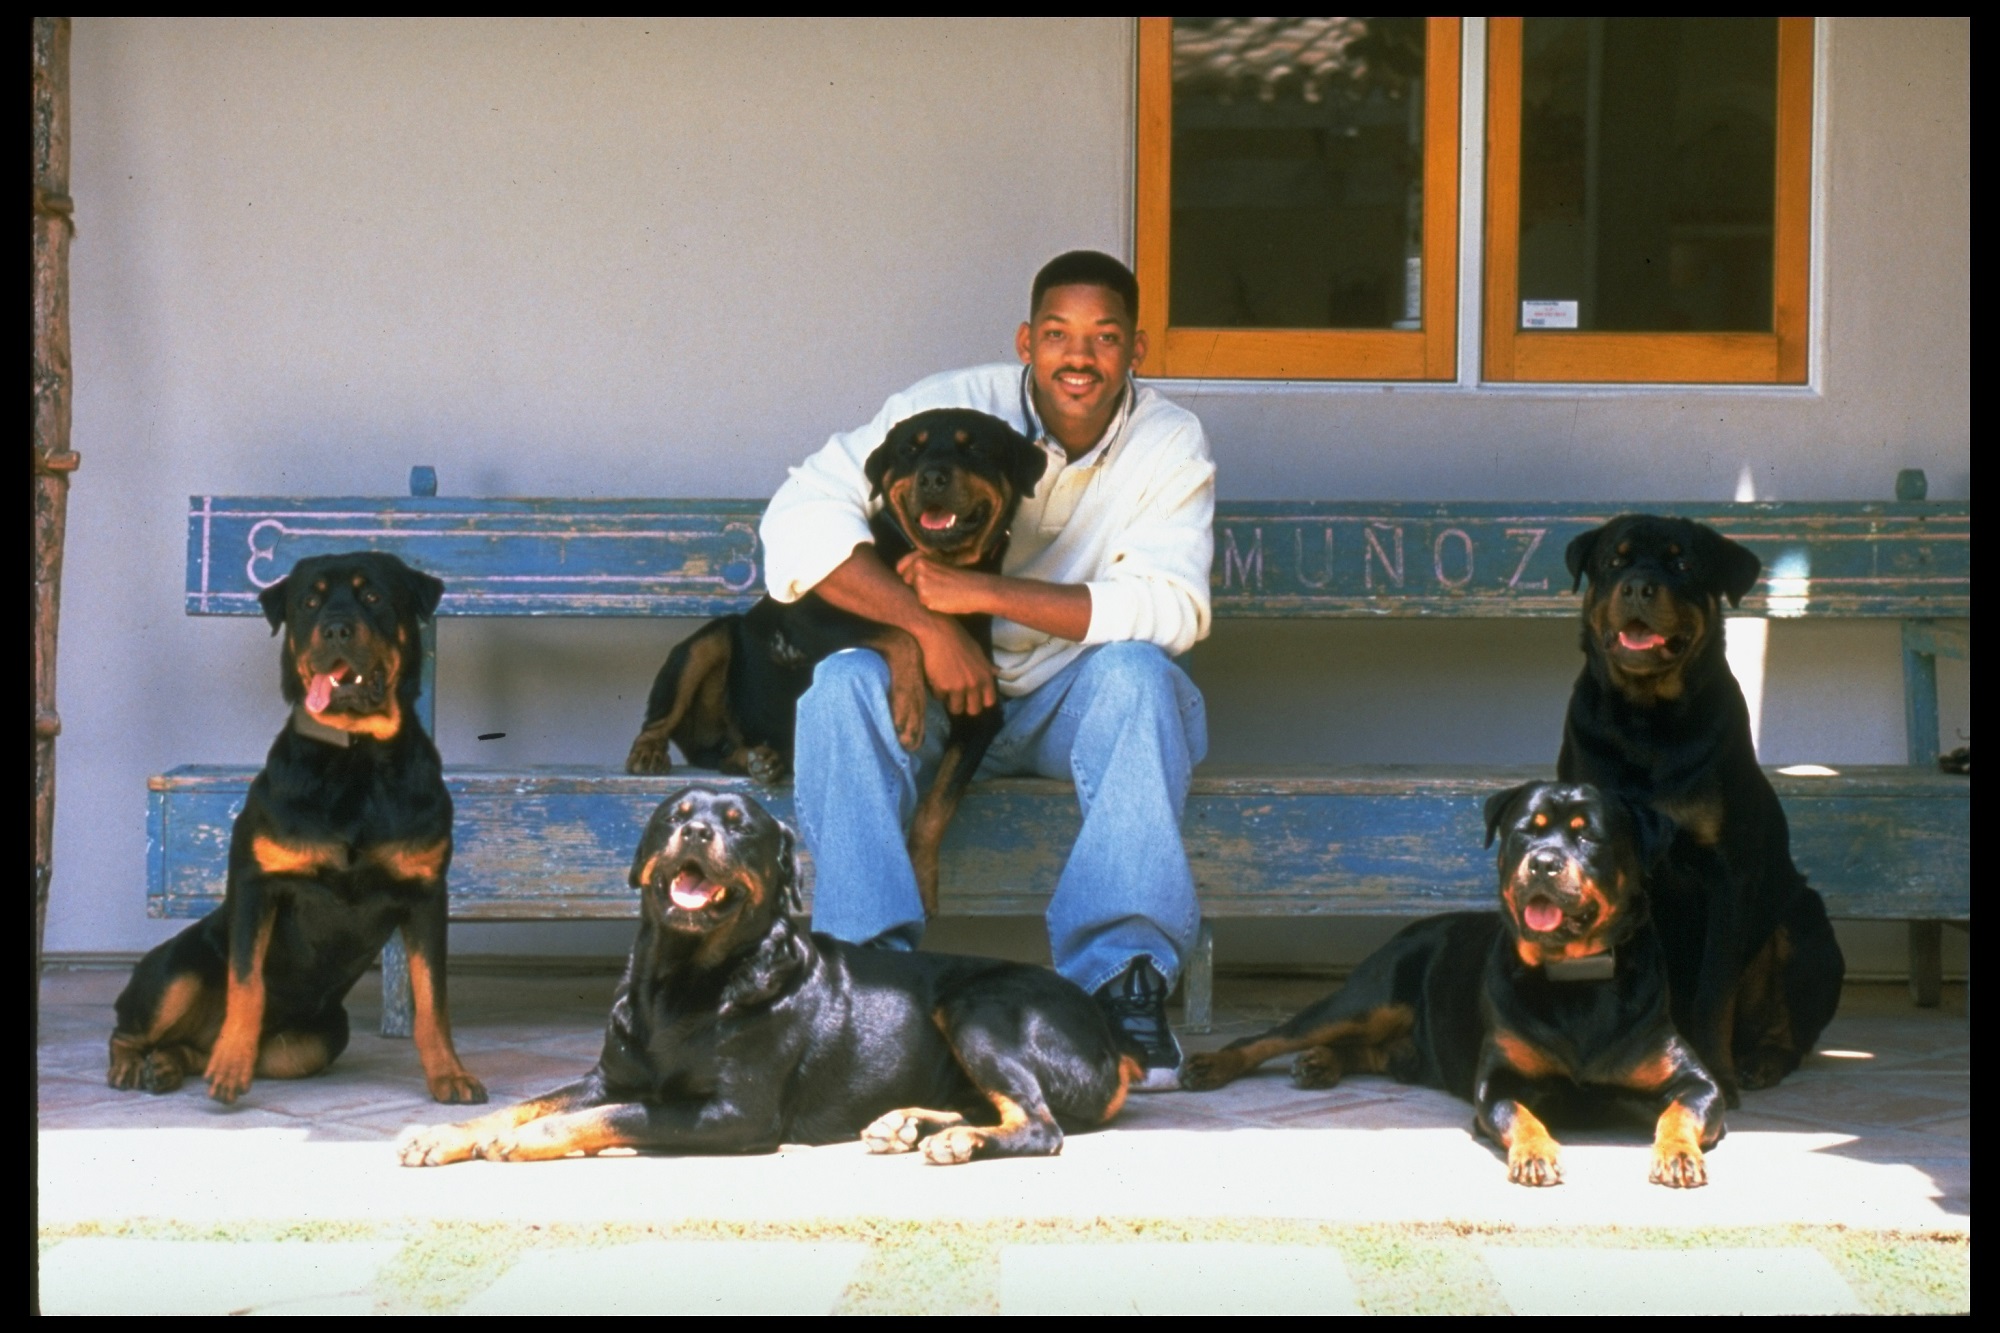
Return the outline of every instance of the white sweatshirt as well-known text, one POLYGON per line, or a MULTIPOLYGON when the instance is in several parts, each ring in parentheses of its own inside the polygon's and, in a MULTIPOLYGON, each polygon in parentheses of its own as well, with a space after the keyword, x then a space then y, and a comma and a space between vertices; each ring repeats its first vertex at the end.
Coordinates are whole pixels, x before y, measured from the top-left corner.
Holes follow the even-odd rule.
MULTIPOLYGON (((1099 443, 1073 464, 1035 417, 1022 365, 1001 363, 933 376, 890 398, 867 426, 832 436, 824 447, 793 470, 770 502, 761 525, 767 591, 780 602, 796 601, 847 559, 858 545, 872 541, 867 522, 881 501, 871 501, 863 463, 895 424, 922 411, 945 407, 971 408, 999 417, 1037 441, 1050 461, 1033 495, 1021 501, 1002 569, 1006 575, 1087 587, 1092 611, 1084 645, 1131 640, 1148 641, 1177 656, 1209 633, 1215 468, 1198 418, 1148 388, 1134 383, 1099 443)), ((996 617, 993 628, 999 688, 1010 697, 1028 694, 1059 672, 1084 646, 996 617)))

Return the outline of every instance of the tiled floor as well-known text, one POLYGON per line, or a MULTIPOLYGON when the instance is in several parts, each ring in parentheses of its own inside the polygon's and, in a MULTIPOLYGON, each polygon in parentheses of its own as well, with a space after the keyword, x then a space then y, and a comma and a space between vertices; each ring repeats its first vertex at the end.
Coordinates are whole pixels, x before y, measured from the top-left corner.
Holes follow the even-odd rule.
MULTIPOLYGON (((786 1228, 929 1225, 1003 1229, 1027 1219, 1073 1231, 1117 1223, 1143 1235, 1166 1219, 1225 1245, 1236 1226, 1466 1226, 1574 1239, 1614 1228, 1736 1230, 1843 1227, 1892 1234, 1970 1232, 1969 1026, 1955 988, 1941 1010, 1915 1010, 1900 986, 1851 986, 1818 1055, 1778 1090, 1748 1095, 1710 1159, 1711 1186, 1686 1193, 1647 1185, 1647 1127, 1565 1134, 1565 1185, 1545 1191, 1509 1186, 1497 1153, 1468 1134, 1469 1107, 1445 1095, 1365 1076, 1328 1091, 1297 1092, 1276 1068, 1215 1093, 1135 1096, 1111 1129, 1070 1138, 1061 1157, 935 1169, 911 1158, 871 1159, 856 1144, 789 1150, 764 1158, 603 1158, 514 1167, 477 1163, 421 1172, 395 1166, 389 1143, 402 1127, 455 1117, 426 1099, 412 1045, 376 1037, 372 980, 356 991, 354 1043, 325 1076, 296 1082, 260 1081, 234 1109, 211 1103, 195 1083, 167 1097, 115 1092, 103 1086, 105 1043, 122 974, 78 970, 44 978, 40 1016, 40 1215, 48 1238, 76 1237, 46 1252, 57 1273, 83 1259, 66 1248, 94 1235, 174 1236, 216 1225, 281 1239, 286 1220, 350 1227, 364 1241, 394 1225, 714 1229, 778 1236, 786 1228)), ((499 1102, 523 1097, 576 1077, 595 1060, 613 976, 456 976, 451 985, 460 1052, 499 1102)), ((1263 1027, 1323 992, 1323 982, 1223 978, 1218 988, 1219 1031, 1188 1044, 1205 1047, 1263 1027)), ((1041 1308, 1068 1271, 1048 1254, 1017 1255, 1005 1238, 987 1245, 986 1308, 1041 1308)), ((1160 1308, 1162 1281, 1143 1277, 1157 1260, 1133 1249, 1104 1271, 1133 1272, 1131 1309, 1160 1308)), ((1845 1285, 1803 1292, 1798 1310, 1858 1308, 1845 1285)), ((1499 1275, 1519 1270, 1518 1254, 1481 1269, 1494 1308, 1506 1309, 1499 1275)), ((359 1300, 332 1277, 321 1283, 331 1310, 359 1300)), ((1351 1300, 1329 1269, 1327 1309, 1351 1300)), ((1784 1272, 1813 1273, 1812 1259, 1774 1259, 1784 1272)), ((1290 1262, 1274 1238, 1263 1264, 1290 1262)), ((1678 1280, 1653 1285, 1662 1306, 1678 1280)), ((202 1296, 241 1309, 255 1300, 202 1296)))

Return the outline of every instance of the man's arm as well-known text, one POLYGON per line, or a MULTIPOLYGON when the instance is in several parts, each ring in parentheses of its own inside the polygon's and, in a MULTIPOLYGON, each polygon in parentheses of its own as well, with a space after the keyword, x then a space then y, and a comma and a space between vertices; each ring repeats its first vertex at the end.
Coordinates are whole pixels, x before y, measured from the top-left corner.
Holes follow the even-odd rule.
POLYGON ((1088 634, 1092 613, 1092 597, 1087 586, 1004 576, 946 566, 912 552, 899 563, 897 572, 915 600, 930 611, 945 616, 986 613, 1059 638, 1081 643, 1088 634))
MULTIPOLYGON (((847 558, 812 589, 824 600, 837 608, 907 632, 919 643, 927 683, 952 714, 975 714, 998 703, 993 667, 971 637, 948 613, 926 608, 912 588, 883 564, 871 543, 856 546, 847 558)), ((1084 624, 1088 623, 1088 593, 1078 588, 1084 599, 1084 624)))

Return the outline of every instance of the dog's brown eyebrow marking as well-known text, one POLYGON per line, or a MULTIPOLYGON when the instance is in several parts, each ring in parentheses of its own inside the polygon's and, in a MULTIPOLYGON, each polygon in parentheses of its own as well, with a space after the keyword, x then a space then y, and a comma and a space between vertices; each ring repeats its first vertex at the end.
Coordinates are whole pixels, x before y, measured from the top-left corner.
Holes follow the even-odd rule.
POLYGON ((962 429, 955 432, 954 438, 956 443, 962 445, 970 442, 971 436, 968 431, 962 429))
POLYGON ((927 429, 921 430, 915 435, 915 442, 921 445, 927 443, 929 438, 929 433, 927 429))

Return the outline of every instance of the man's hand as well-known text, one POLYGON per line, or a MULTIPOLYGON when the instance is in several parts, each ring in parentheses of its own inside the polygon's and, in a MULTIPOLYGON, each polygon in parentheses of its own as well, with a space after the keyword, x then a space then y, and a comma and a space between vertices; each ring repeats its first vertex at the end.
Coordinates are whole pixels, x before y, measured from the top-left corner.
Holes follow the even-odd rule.
POLYGON ((897 566, 897 573, 926 609, 941 615, 952 616, 990 612, 995 608, 992 585, 999 581, 990 575, 942 564, 914 551, 902 557, 897 566))
POLYGON ((944 618, 933 618, 928 628, 918 634, 927 684, 953 715, 977 714, 998 704, 994 668, 971 636, 957 621, 944 618))

